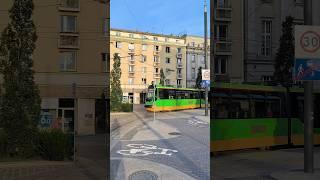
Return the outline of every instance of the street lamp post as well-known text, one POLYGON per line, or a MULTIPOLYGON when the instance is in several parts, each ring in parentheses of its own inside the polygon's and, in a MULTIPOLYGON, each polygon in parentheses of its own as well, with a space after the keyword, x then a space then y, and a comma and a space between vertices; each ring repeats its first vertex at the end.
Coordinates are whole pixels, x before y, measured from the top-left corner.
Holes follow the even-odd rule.
MULTIPOLYGON (((205 32, 204 41, 204 53, 205 69, 209 68, 208 67, 207 58, 207 7, 206 0, 205 0, 204 9, 204 34, 205 32)), ((205 116, 208 116, 208 87, 206 84, 205 89, 205 116)))

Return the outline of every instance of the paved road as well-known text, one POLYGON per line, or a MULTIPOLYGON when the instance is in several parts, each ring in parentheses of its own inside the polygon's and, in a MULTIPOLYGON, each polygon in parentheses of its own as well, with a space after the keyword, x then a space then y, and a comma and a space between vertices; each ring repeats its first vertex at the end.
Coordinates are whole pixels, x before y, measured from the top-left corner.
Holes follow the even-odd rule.
POLYGON ((116 122, 118 128, 114 128, 112 132, 111 155, 111 176, 116 180, 133 178, 138 179, 161 179, 165 180, 176 179, 190 180, 197 179, 206 180, 210 179, 209 174, 209 117, 204 117, 204 109, 181 111, 156 113, 156 121, 153 120, 153 113, 148 112, 140 105, 134 106, 134 113, 120 114, 111 114, 111 124, 116 122))

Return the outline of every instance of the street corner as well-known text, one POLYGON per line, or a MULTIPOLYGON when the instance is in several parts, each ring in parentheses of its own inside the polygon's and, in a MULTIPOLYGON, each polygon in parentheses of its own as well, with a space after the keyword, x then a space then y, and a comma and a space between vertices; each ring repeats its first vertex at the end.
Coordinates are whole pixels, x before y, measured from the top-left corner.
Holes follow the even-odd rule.
POLYGON ((169 139, 179 137, 181 133, 178 129, 171 126, 165 123, 158 120, 154 120, 156 121, 150 121, 143 124, 143 126, 137 128, 136 134, 132 136, 131 141, 149 141, 156 140, 169 139))
POLYGON ((183 173, 172 167, 161 164, 146 160, 127 158, 111 158, 111 169, 113 169, 114 170, 112 175, 113 179, 111 180, 118 180, 131 179, 140 180, 144 179, 153 180, 196 180, 192 177, 187 175, 188 174, 183 173))

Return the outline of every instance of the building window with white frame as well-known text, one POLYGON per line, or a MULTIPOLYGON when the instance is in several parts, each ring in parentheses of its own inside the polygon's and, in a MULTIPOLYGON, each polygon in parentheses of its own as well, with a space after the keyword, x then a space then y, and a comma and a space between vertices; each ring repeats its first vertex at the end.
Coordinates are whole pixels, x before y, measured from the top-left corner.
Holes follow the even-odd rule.
POLYGON ((193 80, 196 78, 195 73, 196 75, 195 70, 195 68, 192 68, 191 72, 191 76, 193 80))
POLYGON ((261 51, 261 55, 264 56, 271 56, 272 42, 272 20, 262 20, 262 34, 261 51))
POLYGON ((134 34, 129 34, 129 38, 134 38, 134 34))
POLYGON ((129 65, 129 72, 134 72, 134 66, 133 65, 129 65))
POLYGON ((157 45, 154 46, 154 51, 159 51, 159 46, 157 45))
POLYGON ((116 48, 119 48, 120 50, 121 46, 121 42, 117 41, 116 42, 116 48))
POLYGON ((143 55, 142 56, 141 62, 143 63, 147 61, 147 56, 143 55))
POLYGON ((65 52, 60 52, 60 71, 76 71, 76 61, 77 55, 76 51, 67 51, 65 52))
POLYGON ((215 74, 219 75, 223 75, 227 73, 227 57, 219 57, 215 59, 215 74))
POLYGON ((155 41, 158 41, 158 37, 153 37, 154 42, 155 41))
POLYGON ((65 15, 61 16, 61 32, 72 33, 76 33, 77 31, 77 17, 75 16, 74 16, 65 15))
POLYGON ((177 53, 181 53, 182 51, 182 49, 181 48, 177 48, 177 53))
POLYGON ((129 51, 130 50, 134 50, 134 44, 132 43, 131 42, 128 46, 129 51))
POLYGON ((195 55, 192 55, 191 58, 192 63, 195 63, 195 55))
POLYGON ((145 85, 147 84, 147 79, 146 78, 142 78, 142 84, 145 85))

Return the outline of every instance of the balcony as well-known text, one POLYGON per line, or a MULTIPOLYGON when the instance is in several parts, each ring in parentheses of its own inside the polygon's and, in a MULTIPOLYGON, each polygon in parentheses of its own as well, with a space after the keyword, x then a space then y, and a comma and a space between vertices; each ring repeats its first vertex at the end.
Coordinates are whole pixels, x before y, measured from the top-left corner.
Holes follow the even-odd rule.
POLYGON ((215 20, 220 21, 232 21, 232 10, 230 9, 225 9, 217 8, 215 11, 215 20))
POLYGON ((177 68, 182 68, 183 66, 183 64, 181 63, 177 63, 177 68))
POLYGON ((69 11, 76 12, 80 11, 80 5, 79 0, 61 0, 59 6, 60 4, 59 9, 61 11, 69 11))
POLYGON ((129 60, 129 65, 135 65, 135 60, 129 60))
POLYGON ((232 42, 230 41, 217 41, 215 45, 215 50, 217 55, 232 55, 232 42))
POLYGON ((182 58, 182 53, 177 53, 177 58, 182 58))
POLYGON ((129 71, 129 78, 133 78, 135 74, 134 71, 129 71))
POLYGON ((160 52, 159 50, 154 50, 153 53, 153 55, 158 56, 159 56, 160 52))
POLYGON ((182 74, 177 74, 177 79, 182 79, 182 74))
POLYGON ((129 49, 128 52, 130 54, 134 54, 135 52, 135 50, 133 49, 129 49))
POLYGON ((59 48, 75 49, 78 49, 79 47, 79 37, 77 36, 72 36, 62 35, 58 41, 58 44, 59 48))

